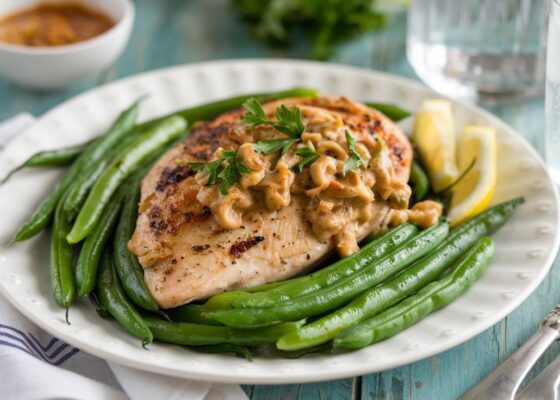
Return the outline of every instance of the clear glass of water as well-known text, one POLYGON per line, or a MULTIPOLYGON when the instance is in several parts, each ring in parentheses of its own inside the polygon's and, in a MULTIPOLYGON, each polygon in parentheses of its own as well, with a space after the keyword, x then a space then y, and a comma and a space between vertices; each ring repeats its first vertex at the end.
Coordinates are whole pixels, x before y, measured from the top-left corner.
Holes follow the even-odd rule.
POLYGON ((560 0, 551 0, 550 6, 548 40, 548 49, 546 73, 545 118, 545 156, 553 178, 558 185, 560 185, 560 0))
POLYGON ((455 98, 494 103, 541 94, 544 86, 548 0, 414 0, 408 13, 407 54, 409 61, 421 79, 436 91, 455 98))

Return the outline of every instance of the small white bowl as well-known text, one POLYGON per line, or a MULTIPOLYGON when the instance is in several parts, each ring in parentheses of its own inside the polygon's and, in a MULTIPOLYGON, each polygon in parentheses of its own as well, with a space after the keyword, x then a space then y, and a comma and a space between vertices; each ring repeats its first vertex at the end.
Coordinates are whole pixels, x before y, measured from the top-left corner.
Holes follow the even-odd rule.
MULTIPOLYGON (((84 77, 95 73, 112 64, 123 50, 129 39, 134 19, 134 6, 130 0, 72 0, 72 2, 96 9, 105 13, 115 21, 115 25, 110 29, 102 34, 88 40, 69 45, 48 47, 32 47, 8 44, 0 41, 0 76, 26 87, 38 89, 55 89, 64 87, 84 77)), ((0 16, 39 4, 42 0, 1 0, 0 5, 0 16)))

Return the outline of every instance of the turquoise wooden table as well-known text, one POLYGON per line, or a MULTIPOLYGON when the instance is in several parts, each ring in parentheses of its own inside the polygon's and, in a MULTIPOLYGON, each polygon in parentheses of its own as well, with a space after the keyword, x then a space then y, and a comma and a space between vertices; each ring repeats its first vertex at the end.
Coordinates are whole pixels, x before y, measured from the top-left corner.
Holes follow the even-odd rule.
MULTIPOLYGON (((24 90, 0 79, 0 121, 22 111, 28 111, 38 116, 52 107, 90 88, 139 72, 180 64, 217 59, 259 57, 281 57, 302 58, 310 50, 303 44, 286 51, 271 50, 254 41, 236 17, 232 16, 225 0, 136 0, 137 16, 132 38, 125 53, 113 67, 64 91, 52 93, 40 93, 24 90)), ((512 314, 490 329, 460 346, 434 357, 403 367, 375 374, 315 384, 272 386, 246 386, 245 390, 252 399, 288 400, 301 399, 455 399, 493 369, 533 333, 542 317, 560 300, 560 262, 558 258, 549 275, 536 291, 512 314)), ((394 73, 417 79, 405 57, 405 14, 394 14, 388 29, 380 33, 372 33, 342 46, 331 61, 394 73)), ((534 145, 540 150, 544 119, 543 98, 489 109, 502 118, 524 135, 534 145)), ((560 347, 555 344, 537 365, 532 375, 541 369, 559 353, 560 347)))

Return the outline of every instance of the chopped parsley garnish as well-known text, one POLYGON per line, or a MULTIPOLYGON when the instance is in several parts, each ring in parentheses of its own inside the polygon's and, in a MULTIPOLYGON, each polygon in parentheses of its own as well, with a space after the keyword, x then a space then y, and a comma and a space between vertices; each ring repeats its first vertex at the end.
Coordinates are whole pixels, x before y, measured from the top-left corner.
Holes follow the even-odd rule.
POLYGON ((356 149, 356 141, 354 137, 345 129, 345 134, 350 153, 348 158, 344 166, 343 172, 344 176, 348 171, 357 170, 361 166, 365 166, 366 164, 364 159, 356 149))
MULTIPOLYGON (((291 146, 301 141, 301 137, 305 129, 305 126, 301 118, 301 113, 299 108, 295 106, 289 107, 282 105, 275 109, 275 120, 268 118, 261 104, 255 98, 251 98, 242 105, 247 111, 243 118, 244 122, 254 127, 266 124, 270 125, 276 130, 288 136, 288 138, 283 139, 265 140, 259 141, 253 144, 255 151, 267 155, 271 155, 280 151, 283 156, 287 153, 291 146)), ((346 129, 345 134, 350 153, 349 157, 344 166, 343 173, 344 174, 351 170, 356 170, 361 166, 365 166, 365 162, 361 155, 356 151, 356 141, 346 129)), ((303 158, 296 166, 295 169, 300 172, 308 165, 318 158, 321 154, 308 147, 303 147, 296 149, 295 154, 303 158)))
POLYGON ((297 164, 295 168, 298 172, 302 172, 304 167, 311 163, 318 158, 321 154, 308 147, 302 147, 295 150, 295 154, 303 158, 298 164, 297 164))
POLYGON ((208 178, 207 185, 213 185, 218 184, 222 195, 227 195, 230 187, 237 183, 241 177, 241 174, 253 172, 252 170, 236 159, 237 154, 237 150, 221 150, 221 157, 209 162, 192 162, 188 163, 189 167, 196 172, 203 172, 208 178))

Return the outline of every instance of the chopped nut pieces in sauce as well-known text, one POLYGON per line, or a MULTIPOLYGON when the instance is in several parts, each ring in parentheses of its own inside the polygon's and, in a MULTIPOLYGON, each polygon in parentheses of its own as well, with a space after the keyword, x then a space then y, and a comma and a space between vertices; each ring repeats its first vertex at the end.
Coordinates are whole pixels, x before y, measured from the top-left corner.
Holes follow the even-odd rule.
POLYGON ((0 41, 11 44, 35 47, 62 46, 84 41, 99 35, 113 27, 115 23, 110 17, 98 11, 87 8, 79 4, 69 3, 44 3, 32 8, 28 8, 6 16, 0 19, 0 41))

